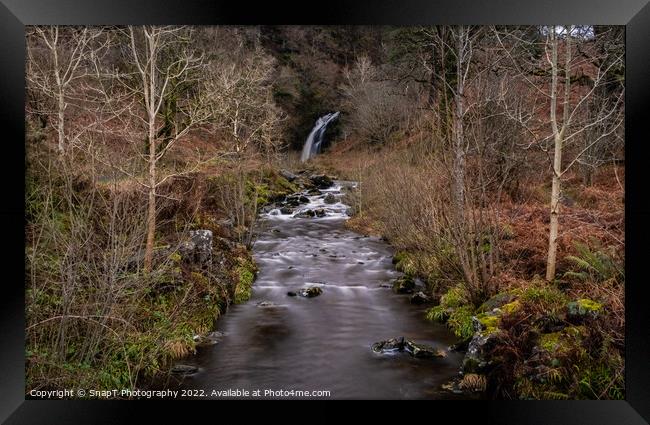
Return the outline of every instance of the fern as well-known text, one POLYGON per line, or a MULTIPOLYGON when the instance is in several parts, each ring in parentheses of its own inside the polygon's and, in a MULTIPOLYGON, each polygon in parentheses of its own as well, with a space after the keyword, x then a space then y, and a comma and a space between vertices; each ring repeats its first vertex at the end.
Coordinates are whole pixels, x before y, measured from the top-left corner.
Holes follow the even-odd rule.
POLYGON ((575 278, 582 280, 590 278, 596 282, 602 282, 612 279, 620 282, 624 281, 624 271, 621 265, 616 262, 612 256, 597 247, 592 250, 586 244, 575 242, 575 248, 578 255, 572 255, 565 257, 577 267, 578 271, 569 271, 564 274, 564 277, 575 278))

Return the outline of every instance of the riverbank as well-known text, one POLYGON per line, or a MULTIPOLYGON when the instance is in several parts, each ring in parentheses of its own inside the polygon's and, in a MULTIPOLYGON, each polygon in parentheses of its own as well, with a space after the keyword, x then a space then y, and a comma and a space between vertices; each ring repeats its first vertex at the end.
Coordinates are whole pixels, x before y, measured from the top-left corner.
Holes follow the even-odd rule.
POLYGON ((498 207, 499 231, 494 237, 486 237, 482 249, 499 271, 488 283, 490 289, 477 300, 469 290, 461 272, 457 251, 447 242, 439 240, 427 217, 434 217, 435 176, 427 174, 427 164, 408 154, 412 147, 396 146, 372 153, 355 151, 339 146, 316 160, 317 165, 331 172, 360 180, 360 190, 349 198, 355 215, 345 224, 352 230, 383 238, 396 249, 394 266, 412 280, 418 279, 426 283, 426 293, 435 303, 425 314, 432 323, 445 323, 463 342, 456 347, 465 353, 461 375, 446 387, 452 391, 460 391, 462 386, 481 388, 487 397, 526 399, 619 399, 624 397, 624 278, 622 262, 623 218, 621 177, 624 173, 615 166, 600 171, 592 186, 585 188, 578 177, 568 179, 563 202, 564 231, 561 235, 558 278, 551 282, 542 279, 546 262, 548 212, 544 194, 549 189, 540 181, 526 181, 527 192, 517 199, 505 197, 498 207))
POLYGON ((26 392, 70 387, 103 390, 146 388, 154 382, 164 381, 170 372, 184 372, 173 365, 194 352, 198 348, 215 342, 214 327, 217 320, 232 305, 248 301, 257 268, 251 254, 250 234, 259 206, 295 191, 295 187, 271 168, 232 171, 224 167, 218 175, 208 169, 180 178, 171 179, 159 192, 166 201, 160 211, 152 271, 142 270, 142 253, 139 249, 138 207, 139 195, 137 188, 120 182, 92 181, 82 176, 60 175, 78 188, 75 199, 63 199, 67 185, 52 187, 50 193, 36 191, 58 181, 50 175, 49 182, 39 182, 35 175, 28 182, 28 215, 41 223, 41 227, 28 228, 28 255, 34 271, 32 277, 41 284, 30 286, 27 292, 27 314, 32 324, 27 330, 26 353, 26 392), (70 269, 69 276, 79 282, 74 288, 74 300, 68 300, 60 285, 48 285, 61 279, 57 265, 64 240, 55 239, 62 228, 71 233, 83 226, 93 226, 87 242, 96 249, 79 258, 81 269, 70 269), (114 274, 91 275, 98 261, 114 274), (66 351, 62 354, 57 348, 66 340, 66 351), (119 228, 114 220, 126 213, 119 228), (105 266, 106 258, 113 262, 112 269, 105 266), (65 305, 68 313, 56 313, 65 305), (231 190, 238 185, 243 189, 235 193, 231 190), (54 219, 44 220, 45 213, 54 219))

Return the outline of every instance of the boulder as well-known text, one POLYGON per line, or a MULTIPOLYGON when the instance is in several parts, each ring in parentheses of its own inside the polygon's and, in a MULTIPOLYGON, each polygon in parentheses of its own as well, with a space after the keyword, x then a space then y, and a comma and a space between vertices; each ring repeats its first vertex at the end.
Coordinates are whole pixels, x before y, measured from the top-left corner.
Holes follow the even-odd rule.
POLYGON ((204 334, 194 335, 193 339, 197 348, 211 346, 219 343, 225 334, 219 331, 215 331, 204 334))
POLYGON ((404 349, 410 354, 414 357, 419 358, 444 357, 447 355, 445 351, 435 349, 429 345, 416 343, 410 340, 406 340, 404 345, 404 349))
POLYGON ((315 216, 318 217, 322 217, 326 216, 326 212, 323 208, 314 210, 315 216))
POLYGON ((213 236, 212 231, 203 229, 191 231, 189 233, 190 240, 181 244, 179 251, 184 260, 190 263, 205 267, 211 264, 212 258, 212 248, 213 236))
POLYGON ((315 187, 319 189, 326 189, 330 187, 335 183, 333 181, 329 176, 325 175, 312 175, 311 177, 310 175, 310 180, 315 187))
POLYGON ((324 291, 319 287, 315 286, 311 286, 313 287, 302 288, 299 290, 299 294, 304 297, 311 298, 321 295, 324 291))
POLYGON ((284 215, 288 215, 292 214, 294 210, 291 208, 287 206, 283 206, 285 207, 280 208, 280 213, 284 215))
POLYGON ((321 195, 322 192, 319 189, 315 188, 310 188, 307 192, 308 195, 313 196, 317 196, 321 195))
POLYGON ((413 279, 409 276, 404 276, 397 279, 393 282, 393 288, 392 286, 394 292, 400 294, 405 294, 412 293, 415 287, 415 283, 413 279))
POLYGON ((328 193, 324 198, 324 202, 327 204, 333 204, 337 202, 339 202, 338 201, 335 195, 331 193, 328 193))
POLYGON ((430 297, 425 294, 424 292, 420 291, 417 292, 410 296, 410 302, 413 304, 424 304, 430 302, 430 297))
POLYGON ((285 169, 281 169, 279 173, 280 175, 290 182, 293 182, 297 177, 296 175, 285 169))
POLYGON ((307 209, 307 210, 300 211, 299 213, 295 214, 295 217, 302 218, 311 218, 315 217, 316 214, 315 214, 314 210, 307 209))
POLYGON ((288 291, 287 294, 287 296, 293 297, 297 296, 297 293, 293 291, 288 291))
POLYGON ((463 372, 470 373, 480 372, 486 369, 492 362, 488 358, 488 353, 495 343, 497 338, 498 332, 488 333, 481 332, 479 331, 474 334, 468 346, 466 354, 463 360, 462 367, 463 372))
POLYGON ((298 199, 300 203, 309 203, 310 201, 308 197, 303 195, 300 195, 298 199))
POLYGON ((586 318, 597 318, 602 309, 602 304, 601 304, 589 299, 578 299, 577 301, 571 302, 567 304, 567 314, 569 319, 578 320, 586 318))
POLYGON ((405 347, 405 341, 404 337, 399 337, 397 338, 393 338, 386 340, 380 341, 372 344, 371 348, 374 352, 381 353, 388 352, 403 351, 405 347))

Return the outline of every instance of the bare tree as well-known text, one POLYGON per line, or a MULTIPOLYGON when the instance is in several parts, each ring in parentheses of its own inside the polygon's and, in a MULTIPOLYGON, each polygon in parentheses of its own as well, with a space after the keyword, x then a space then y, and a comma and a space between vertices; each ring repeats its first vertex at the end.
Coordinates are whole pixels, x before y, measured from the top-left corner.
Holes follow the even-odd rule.
POLYGON ((501 46, 507 52, 517 70, 513 78, 527 84, 546 101, 542 105, 548 105, 548 116, 533 112, 524 117, 519 114, 510 114, 514 119, 519 120, 534 140, 529 146, 537 146, 546 151, 553 150, 549 236, 546 280, 554 280, 556 271, 562 177, 594 147, 604 139, 616 133, 623 123, 623 111, 621 107, 625 90, 618 91, 608 100, 595 101, 600 88, 607 83, 612 69, 622 66, 623 51, 599 51, 593 47, 595 38, 592 27, 560 26, 540 27, 541 41, 528 41, 514 33, 495 31, 501 46), (536 56, 532 54, 519 54, 515 56, 514 52, 521 49, 528 51, 540 49, 547 66, 525 58, 536 56), (580 147, 576 147, 579 141, 589 134, 590 138, 580 147), (577 83, 581 76, 587 77, 588 85, 577 83), (570 158, 566 162, 562 155, 570 152, 570 158), (541 88, 548 83, 548 91, 541 88))
POLYGON ((79 139, 80 132, 73 136, 66 126, 66 113, 70 105, 75 102, 79 102, 83 98, 75 95, 79 82, 88 75, 88 63, 107 47, 107 39, 103 37, 104 33, 103 29, 96 29, 85 27, 63 27, 55 26, 45 27, 35 26, 28 29, 27 36, 27 66, 26 75, 28 83, 28 87, 41 93, 51 100, 54 105, 51 110, 37 111, 38 113, 52 116, 57 135, 58 150, 60 154, 64 153, 70 141, 79 139))
POLYGON ((112 112, 115 119, 125 123, 124 115, 130 116, 135 132, 123 135, 138 147, 142 140, 146 140, 147 152, 142 157, 146 165, 147 175, 142 179, 135 179, 146 189, 148 197, 146 245, 144 259, 145 272, 151 271, 156 227, 156 212, 157 188, 172 177, 177 176, 179 172, 171 172, 161 177, 158 168, 159 162, 172 147, 193 129, 209 121, 211 113, 208 107, 206 92, 200 83, 200 71, 204 66, 203 56, 191 51, 187 45, 188 28, 183 27, 155 26, 129 27, 125 31, 129 46, 125 51, 136 69, 130 72, 115 71, 107 75, 121 82, 122 96, 119 102, 114 102, 112 112))

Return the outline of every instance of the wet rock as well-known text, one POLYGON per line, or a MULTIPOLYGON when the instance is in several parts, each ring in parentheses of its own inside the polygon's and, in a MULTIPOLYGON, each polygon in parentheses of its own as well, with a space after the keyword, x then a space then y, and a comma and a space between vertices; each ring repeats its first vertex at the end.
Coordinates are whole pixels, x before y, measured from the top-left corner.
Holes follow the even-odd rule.
POLYGON ((299 294, 304 297, 311 298, 321 295, 323 291, 320 287, 314 286, 310 287, 300 289, 299 294))
POLYGON ((310 180, 315 187, 321 189, 326 189, 330 187, 335 183, 333 181, 329 176, 325 175, 312 175, 311 177, 310 175, 310 180))
POLYGON ((172 373, 180 375, 188 375, 196 373, 198 371, 198 367, 190 365, 178 364, 173 366, 171 370, 172 373))
POLYGON ((224 335, 221 331, 215 331, 214 332, 210 332, 206 334, 194 335, 193 339, 197 348, 211 346, 216 344, 220 342, 224 335))
POLYGON ((262 301, 257 303, 257 307, 263 308, 267 308, 276 307, 278 306, 274 303, 269 301, 262 301))
POLYGON ((495 343, 499 332, 487 333, 479 332, 475 333, 468 346, 466 354, 463 360, 462 369, 464 373, 473 373, 485 370, 491 363, 488 357, 488 353, 495 343))
POLYGON ((288 215, 292 214, 294 210, 292 208, 285 206, 280 209, 280 213, 284 215, 288 215))
POLYGON ((293 182, 297 177, 296 175, 285 169, 281 169, 279 173, 280 175, 290 182, 293 182))
POLYGON ((307 191, 308 196, 309 195, 312 196, 316 196, 321 195, 322 192, 318 189, 316 188, 312 188, 307 191))
POLYGON ((424 304, 430 302, 430 297, 425 294, 421 291, 414 293, 410 298, 410 302, 413 304, 424 304))
POLYGON ((302 195, 298 198, 301 203, 309 203, 310 201, 308 197, 303 195, 302 195))
POLYGON ((404 349, 410 354, 414 357, 419 358, 446 357, 446 352, 442 350, 438 350, 428 345, 416 343, 410 340, 406 340, 404 344, 404 349))
POLYGON ((333 204, 337 202, 339 202, 338 201, 335 195, 331 193, 328 193, 324 198, 324 202, 327 204, 333 204))
POLYGON ((317 209, 313 211, 315 212, 316 217, 322 217, 326 216, 326 211, 323 209, 317 209))
POLYGON ((402 336, 402 337, 391 338, 387 340, 383 340, 372 344, 371 349, 375 352, 380 353, 401 352, 405 351, 415 358, 420 358, 446 357, 446 352, 442 350, 438 350, 428 345, 424 344, 416 343, 410 340, 406 339, 402 336))
POLYGON ((460 385, 460 380, 453 380, 441 386, 442 390, 448 391, 452 393, 457 395, 461 395, 465 393, 460 389, 459 383, 460 385))
POLYGON ((398 294, 405 294, 412 293, 415 287, 415 283, 413 279, 409 276, 404 276, 395 280, 392 287, 394 292, 398 294))
POLYGON ((297 295, 297 293, 292 291, 288 291, 287 294, 287 296, 294 297, 298 296, 297 295))
POLYGON ((300 211, 299 213, 295 214, 295 217, 302 218, 311 218, 315 217, 316 214, 315 214, 314 210, 306 209, 308 210, 300 211))
POLYGON ((190 240, 182 244, 181 245, 179 251, 184 260, 190 263, 205 267, 211 264, 212 256, 212 248, 213 236, 212 231, 203 229, 191 231, 189 233, 190 240))
POLYGON ((388 352, 403 351, 405 347, 405 341, 404 337, 399 337, 397 338, 392 338, 374 343, 371 348, 374 352, 381 353, 388 352))

